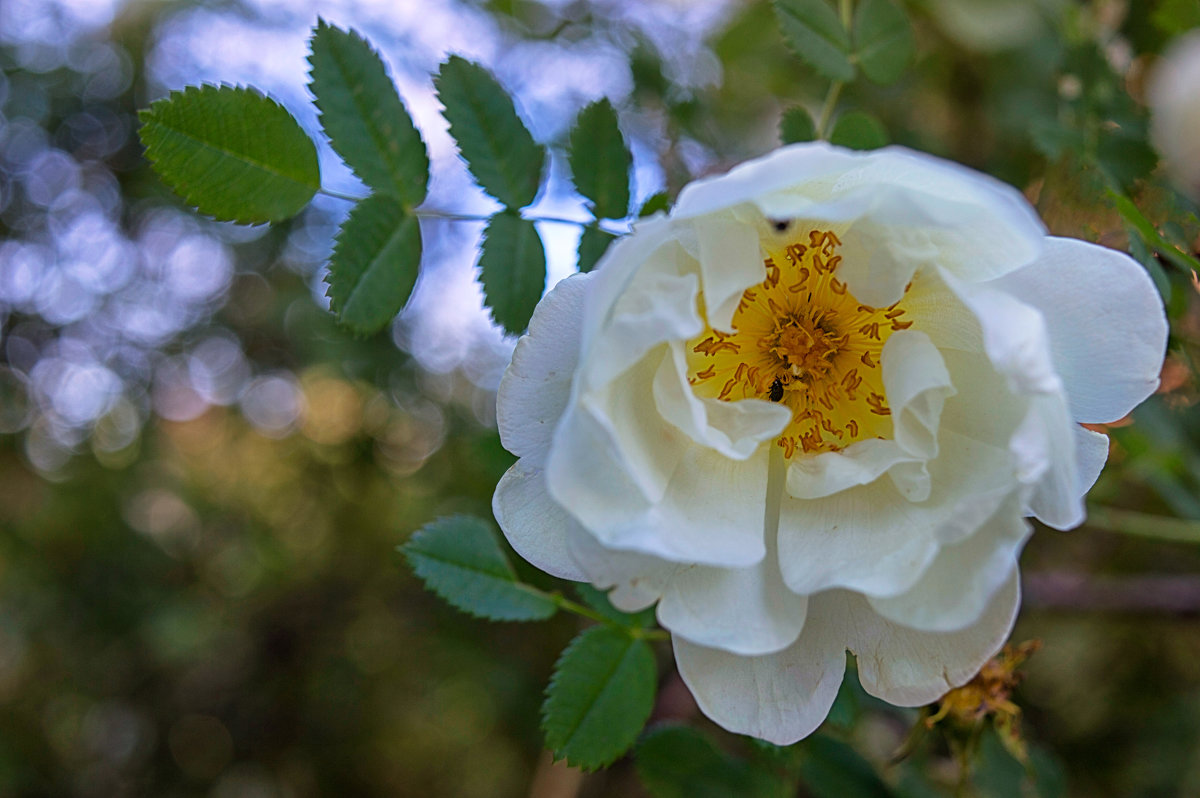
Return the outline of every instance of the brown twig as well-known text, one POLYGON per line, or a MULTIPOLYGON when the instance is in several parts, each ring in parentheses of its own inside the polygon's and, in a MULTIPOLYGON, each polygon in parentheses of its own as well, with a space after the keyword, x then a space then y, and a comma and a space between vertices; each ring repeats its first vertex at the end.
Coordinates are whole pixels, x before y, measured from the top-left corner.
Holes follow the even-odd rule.
POLYGON ((1025 605, 1034 609, 1053 610, 1116 612, 1134 614, 1163 614, 1185 616, 1200 615, 1200 575, 1099 576, 1072 572, 1043 572, 1025 574, 1022 582, 1025 605))

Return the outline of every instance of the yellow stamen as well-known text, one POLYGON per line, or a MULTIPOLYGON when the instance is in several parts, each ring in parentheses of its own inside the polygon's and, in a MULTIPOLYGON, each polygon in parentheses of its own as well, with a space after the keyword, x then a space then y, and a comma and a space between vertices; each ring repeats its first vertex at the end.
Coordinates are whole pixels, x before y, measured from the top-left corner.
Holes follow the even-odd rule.
POLYGON ((899 302, 881 309, 859 303, 845 283, 833 276, 843 257, 837 251, 841 243, 833 232, 814 228, 764 259, 764 282, 744 291, 733 316, 731 333, 706 328, 688 347, 689 381, 698 395, 732 401, 752 398, 778 402, 792 409, 792 419, 777 441, 787 459, 802 453, 837 451, 856 441, 872 437, 888 438, 892 433, 891 411, 886 401, 880 364, 882 348, 893 331, 911 327, 899 302))

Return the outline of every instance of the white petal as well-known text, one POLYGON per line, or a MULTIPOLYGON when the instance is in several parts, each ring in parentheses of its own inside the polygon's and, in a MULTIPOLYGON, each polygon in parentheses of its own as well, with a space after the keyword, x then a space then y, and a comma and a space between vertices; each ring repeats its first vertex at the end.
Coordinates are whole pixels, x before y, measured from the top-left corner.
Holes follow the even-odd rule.
POLYGON ((891 440, 867 439, 855 443, 840 452, 827 452, 794 458, 787 470, 787 493, 797 499, 818 499, 833 495, 847 489, 870 484, 898 464, 918 460, 891 440))
POLYGON ((1028 398, 1013 394, 1006 378, 997 371, 983 351, 973 352, 942 348, 941 353, 958 393, 946 402, 940 421, 940 429, 953 431, 991 446, 1007 449, 1013 433, 1027 412, 1028 398))
POLYGON ((591 529, 596 529, 587 519, 591 507, 605 514, 615 501, 614 511, 623 511, 628 504, 630 513, 659 501, 689 442, 675 427, 665 422, 655 410, 652 393, 652 379, 667 348, 659 347, 657 360, 649 356, 601 389, 581 396, 576 385, 576 402, 568 406, 556 429, 549 456, 547 468, 551 494, 591 529), (567 494, 568 485, 575 485, 579 493, 567 494))
POLYGON ((527 466, 542 466, 554 429, 566 406, 579 356, 580 338, 580 319, 585 296, 591 280, 591 274, 575 274, 561 281, 538 303, 531 320, 528 331, 516 344, 512 360, 501 381, 497 396, 497 422, 502 443, 507 450, 528 460, 527 466))
POLYGON ((863 154, 817 142, 782 147, 765 156, 739 165, 725 175, 696 181, 684 189, 671 216, 677 220, 699 217, 753 203, 768 218, 826 222, 842 229, 854 221, 854 230, 844 235, 843 265, 839 273, 860 300, 881 307, 897 299, 916 267, 936 262, 966 281, 991 279, 1028 263, 1040 250, 1045 227, 1019 191, 988 176, 938 158, 893 146, 863 154))
POLYGON ((1071 421, 1064 397, 1052 394, 1032 396, 1027 414, 1012 437, 1010 448, 1017 463, 1018 480, 1033 487, 1029 500, 1029 509, 1039 520, 1056 529, 1069 529, 1079 525, 1085 517, 1083 494, 1080 489, 1085 480, 1080 474, 1076 458, 1076 425, 1071 421))
POLYGON ((682 637, 698 645, 725 650, 735 654, 751 656, 777 652, 793 643, 804 627, 807 598, 793 593, 783 584, 773 546, 769 546, 767 556, 757 565, 740 569, 718 568, 707 566, 682 566, 674 574, 665 588, 657 610, 658 623, 678 637, 682 637))
POLYGON ((924 332, 945 356, 946 350, 983 353, 984 349, 980 322, 954 291, 949 288, 936 270, 928 269, 920 272, 916 275, 909 290, 904 297, 904 306, 908 317, 914 321, 914 328, 924 332))
POLYGON ((1033 529, 1024 519, 1018 494, 1014 492, 988 521, 965 540, 943 547, 922 578, 912 589, 898 596, 886 598, 868 598, 871 607, 883 617, 907 627, 929 632, 951 632, 960 630, 977 622, 997 592, 1011 577, 1017 566, 1017 555, 1033 529))
POLYGON ((567 544, 568 528, 576 523, 566 512, 550 498, 546 490, 544 474, 540 469, 530 466, 522 458, 501 477, 493 497, 493 511, 497 521, 513 549, 523 558, 538 568, 558 578, 576 581, 587 581, 587 576, 570 555, 567 544))
POLYGON ((1023 266, 1041 252, 1045 229, 1027 201, 1012 187, 958 165, 900 148, 889 148, 858 156, 858 162, 841 174, 771 193, 764 192, 754 201, 768 218, 797 218, 834 227, 843 242, 843 261, 837 273, 861 302, 883 307, 898 299, 917 269, 936 264, 966 283, 991 279, 1023 266))
POLYGON ((734 313, 744 291, 765 279, 766 273, 757 227, 738 218, 731 214, 723 214, 705 218, 694 226, 699 248, 699 258, 708 323, 715 329, 730 331, 734 313))
POLYGON ((733 732, 750 735, 780 745, 788 745, 811 734, 825 719, 840 687, 845 671, 844 631, 829 623, 831 619, 810 615, 798 640, 791 646, 779 652, 762 656, 746 657, 716 649, 698 646, 673 635, 675 658, 680 673, 704 714, 723 727, 733 732))
POLYGON ((779 538, 781 570, 787 586, 798 594, 810 594, 833 587, 847 587, 877 594, 890 595, 902 592, 912 585, 936 555, 939 546, 931 533, 931 512, 901 497, 889 481, 877 481, 871 484, 849 489, 822 499, 798 500, 785 495, 782 502, 779 538))
POLYGON ((1080 495, 1085 495, 1096 482, 1106 462, 1109 453, 1110 443, 1108 436, 1076 425, 1073 430, 1079 482, 1078 488, 1080 495))
POLYGON ((560 423, 547 469, 549 494, 605 546, 650 554, 677 562, 743 567, 759 562, 765 553, 763 534, 766 481, 766 451, 744 461, 733 460, 689 442, 676 428, 659 417, 648 394, 651 377, 638 371, 653 366, 647 362, 614 383, 606 407, 570 407, 560 423))
POLYGON ((938 456, 937 435, 941 415, 945 401, 956 393, 942 357, 925 333, 914 330, 901 330, 893 333, 885 344, 881 354, 882 375, 887 399, 893 414, 894 439, 906 451, 923 460, 928 460, 938 456))
POLYGON ((960 631, 943 633, 917 631, 886 620, 872 610, 863 597, 840 591, 815 596, 810 605, 810 617, 829 615, 848 633, 848 645, 857 657, 859 677, 866 692, 898 706, 918 706, 930 703, 949 690, 968 681, 1007 639, 1016 617, 1020 599, 1019 582, 1015 569, 1006 583, 996 594, 978 622, 960 631))
POLYGON ((942 278, 975 315, 981 325, 984 347, 995 369, 1006 378, 1011 392, 1020 395, 1062 393, 1063 386, 1053 363, 1045 318, 1036 308, 995 287, 996 283, 981 285, 967 285, 943 272, 942 278))
POLYGON ((631 281, 643 270, 662 270, 671 272, 681 252, 675 225, 667 218, 658 215, 635 221, 631 233, 615 240, 592 272, 596 278, 589 289, 581 320, 582 334, 582 350, 586 356, 602 327, 608 323, 613 307, 627 290, 631 281))
MULTIPOLYGON (((676 274, 671 271, 677 267, 662 262, 643 269, 634 279, 629 291, 616 302, 611 311, 611 317, 601 336, 593 341, 589 351, 584 354, 576 391, 582 396, 602 389, 665 342, 689 340, 701 332, 703 324, 697 309, 698 279, 694 274, 676 274)), ((668 251, 659 253, 664 259, 668 251)))
POLYGON ((608 596, 614 607, 625 612, 635 612, 647 608, 660 598, 666 585, 676 570, 682 566, 640 553, 607 549, 577 523, 566 526, 567 547, 571 556, 595 587, 606 590, 611 589, 608 596))
POLYGON ((889 481, 879 481, 813 501, 783 497, 779 540, 781 567, 786 585, 796 593, 809 594, 839 586, 875 596, 895 596, 913 587, 942 546, 969 536, 992 515, 1002 499, 1015 485, 1009 452, 943 428, 939 436, 940 456, 929 464, 931 493, 927 500, 916 504, 903 497, 889 481))
POLYGON ((662 416, 695 442, 732 459, 744 460, 756 452, 762 442, 777 436, 789 423, 792 414, 788 408, 770 402, 753 399, 733 402, 697 397, 687 379, 686 356, 682 342, 671 342, 670 357, 664 359, 655 376, 653 389, 655 405, 662 416))
POLYGON ((1099 424, 1120 419, 1157 388, 1167 339, 1167 325, 1160 298, 1145 269, 1124 253, 1073 239, 1049 238, 1041 259, 996 281, 995 285, 1043 313, 1054 365, 1065 385, 1074 420, 1099 424))
MULTIPOLYGON (((696 180, 684 187, 671 213, 673 219, 688 219, 725 210, 756 201, 762 196, 789 189, 810 187, 820 179, 838 175, 854 167, 863 157, 852 151, 817 142, 781 147, 766 156, 739 164, 725 174, 696 180)), ((820 181, 827 187, 833 178, 820 181)))

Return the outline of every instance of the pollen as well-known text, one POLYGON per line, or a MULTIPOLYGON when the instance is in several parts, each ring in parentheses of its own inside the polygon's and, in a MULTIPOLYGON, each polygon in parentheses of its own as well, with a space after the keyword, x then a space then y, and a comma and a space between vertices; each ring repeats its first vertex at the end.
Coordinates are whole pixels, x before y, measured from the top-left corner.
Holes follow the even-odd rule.
POLYGON ((839 238, 831 231, 814 229, 769 252, 764 261, 765 280, 745 291, 734 314, 731 333, 707 328, 688 344, 689 381, 699 396, 729 401, 760 399, 784 405, 792 411, 791 421, 777 440, 786 457, 839 450, 861 439, 892 437, 892 423, 882 380, 881 350, 893 331, 910 328, 902 300, 880 309, 860 303, 835 273, 841 261, 839 238))

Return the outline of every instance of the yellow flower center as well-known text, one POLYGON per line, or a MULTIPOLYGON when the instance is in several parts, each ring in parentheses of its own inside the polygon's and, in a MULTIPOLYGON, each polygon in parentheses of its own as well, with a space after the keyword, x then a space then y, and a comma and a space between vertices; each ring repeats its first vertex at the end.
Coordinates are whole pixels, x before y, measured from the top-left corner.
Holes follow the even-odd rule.
POLYGON ((688 345, 689 379, 697 395, 731 401, 753 398, 782 403, 792 410, 792 419, 777 441, 789 458, 798 453, 837 451, 860 439, 892 436, 890 410, 885 397, 880 364, 882 347, 893 331, 910 327, 900 302, 881 309, 861 304, 834 274, 842 257, 836 253, 841 243, 833 232, 813 229, 807 233, 807 243, 792 242, 765 258, 766 280, 744 292, 732 320, 733 332, 725 333, 708 327, 688 345))

